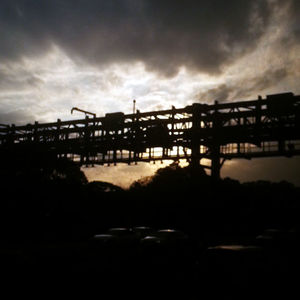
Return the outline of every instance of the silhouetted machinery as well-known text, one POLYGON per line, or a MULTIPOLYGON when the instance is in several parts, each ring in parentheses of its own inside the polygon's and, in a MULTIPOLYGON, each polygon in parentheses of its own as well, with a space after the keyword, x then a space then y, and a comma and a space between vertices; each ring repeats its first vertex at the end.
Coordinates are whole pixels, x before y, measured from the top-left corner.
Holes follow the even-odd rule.
POLYGON ((88 115, 92 115, 95 119, 96 115, 97 114, 83 110, 76 107, 74 107, 71 109, 71 113, 72 115, 74 110, 85 113, 86 117, 88 115))
POLYGON ((146 143, 151 147, 159 147, 163 146, 167 148, 171 148, 172 142, 169 133, 169 129, 165 126, 162 124, 153 124, 147 128, 145 137, 146 139, 146 143))
MULTIPOLYGON (((267 109, 270 115, 277 116, 284 115, 292 113, 298 107, 294 105, 294 97, 293 93, 285 93, 283 94, 267 95, 266 100, 267 98, 267 109)), ((299 106, 298 109, 299 111, 299 106)))
POLYGON ((102 124, 103 124, 103 128, 108 131, 115 131, 122 130, 124 126, 124 113, 122 112, 118 112, 114 113, 107 113, 104 118, 102 124))
POLYGON ((282 94, 268 95, 264 100, 260 95, 257 100, 208 104, 195 103, 183 108, 172 108, 168 110, 145 112, 135 111, 131 114, 126 114, 122 112, 108 113, 103 117, 98 117, 93 113, 74 107, 71 112, 76 111, 85 113, 86 119, 66 121, 57 120, 57 122, 41 124, 37 122, 23 126, 7 125, 0 125, 0 158, 7 161, 35 159, 38 153, 58 157, 66 157, 82 165, 129 163, 142 161, 147 162, 159 160, 174 160, 187 159, 194 167, 201 166, 201 159, 209 160, 211 164, 202 166, 211 170, 212 177, 219 178, 221 168, 225 160, 240 158, 250 159, 257 157, 284 156, 289 157, 300 154, 300 96, 296 96, 291 92, 282 94))

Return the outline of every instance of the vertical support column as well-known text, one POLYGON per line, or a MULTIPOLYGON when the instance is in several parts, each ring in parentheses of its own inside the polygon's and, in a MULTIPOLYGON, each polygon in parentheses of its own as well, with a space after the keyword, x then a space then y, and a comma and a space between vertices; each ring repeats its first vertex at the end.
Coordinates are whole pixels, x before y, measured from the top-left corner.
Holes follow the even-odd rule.
POLYGON ((8 131, 9 132, 7 142, 10 144, 14 144, 15 136, 15 124, 12 124, 8 131))
POLYGON ((215 101, 215 110, 213 114, 212 122, 212 138, 210 150, 211 150, 211 175, 212 179, 216 181, 220 179, 220 171, 221 167, 220 158, 220 131, 222 123, 221 122, 220 114, 218 111, 218 103, 219 102, 215 101))
POLYGON ((139 150, 141 140, 139 124, 140 112, 139 110, 136 110, 136 117, 134 121, 135 123, 134 125, 135 129, 135 133, 134 150, 134 161, 135 165, 137 165, 137 161, 139 156, 140 148, 139 150))
POLYGON ((34 126, 34 134, 33 139, 35 143, 38 143, 39 138, 38 133, 38 123, 39 122, 35 121, 34 126))
POLYGON ((60 134, 61 120, 59 119, 57 119, 57 127, 55 135, 55 142, 56 154, 59 159, 62 155, 61 151, 59 150, 61 150, 59 146, 60 134))
POLYGON ((96 161, 97 157, 97 155, 95 151, 95 147, 96 131, 96 115, 97 114, 93 115, 93 121, 91 129, 92 130, 91 137, 91 147, 90 145, 91 149, 92 163, 92 167, 94 167, 94 162, 96 161))
POLYGON ((220 147, 217 143, 213 143, 212 147, 211 148, 211 157, 212 155, 211 162, 211 176, 213 180, 219 180, 220 178, 220 171, 221 167, 220 158, 220 147))
POLYGON ((285 150, 285 146, 284 131, 284 121, 280 115, 278 125, 279 125, 278 132, 279 132, 278 135, 278 150, 280 154, 284 154, 285 150))
POLYGON ((255 117, 255 133, 254 131, 255 137, 255 144, 259 147, 261 147, 261 115, 262 97, 260 96, 258 96, 258 101, 256 102, 255 117))
MULTIPOLYGON (((171 155, 173 148, 174 144, 174 138, 175 122, 174 124, 175 118, 175 114, 176 114, 175 110, 175 106, 172 106, 171 124, 171 129, 170 146, 172 148, 168 148, 170 149, 170 152, 167 148, 167 156, 170 155, 171 155)), ((177 155, 179 151, 177 144, 177 155)))
POLYGON ((85 121, 85 126, 83 134, 83 147, 81 151, 81 155, 80 159, 81 163, 82 164, 86 163, 86 167, 88 164, 89 157, 88 159, 89 153, 89 141, 90 137, 89 124, 89 119, 87 115, 86 114, 85 121))
POLYGON ((192 173, 197 173, 198 170, 200 166, 200 145, 199 132, 200 126, 201 112, 199 104, 193 104, 192 119, 192 123, 191 150, 191 161, 190 165, 191 167, 192 173))
POLYGON ((112 142, 113 148, 113 165, 116 166, 117 162, 117 140, 118 130, 116 130, 118 129, 114 130, 113 134, 114 138, 112 142))
POLYGON ((33 136, 33 143, 34 147, 28 152, 29 161, 31 165, 38 165, 42 163, 42 153, 39 142, 39 132, 38 128, 39 126, 38 121, 35 121, 34 125, 33 136))

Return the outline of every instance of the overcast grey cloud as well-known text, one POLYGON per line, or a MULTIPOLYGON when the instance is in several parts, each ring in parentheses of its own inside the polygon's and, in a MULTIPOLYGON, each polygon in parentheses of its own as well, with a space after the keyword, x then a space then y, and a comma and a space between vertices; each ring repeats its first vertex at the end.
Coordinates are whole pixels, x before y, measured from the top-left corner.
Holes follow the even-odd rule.
POLYGON ((252 97, 255 92, 259 91, 260 92, 268 89, 273 87, 275 83, 277 84, 288 77, 290 75, 290 71, 283 67, 279 68, 270 69, 259 74, 257 76, 244 78, 238 78, 227 84, 225 83, 221 83, 213 87, 203 91, 201 91, 195 95, 195 100, 201 102, 212 103, 215 101, 224 102, 232 100, 239 100, 248 99, 252 97))
POLYGON ((25 109, 21 108, 23 109, 16 109, 11 112, 3 113, 1 111, 0 115, 0 119, 2 124, 7 124, 24 125, 24 121, 26 124, 26 120, 29 123, 33 118, 34 116, 31 114, 30 109, 25 109), (18 123, 20 122, 16 121, 21 119, 23 123, 18 123))
POLYGON ((43 55, 53 44, 58 45, 73 57, 93 64, 106 65, 112 62, 128 62, 141 61, 150 69, 165 75, 175 75, 181 65, 203 72, 219 72, 222 66, 233 61, 241 55, 251 50, 262 35, 268 24, 273 8, 269 1, 261 0, 244 0, 242 4, 239 0, 224 1, 220 0, 202 1, 158 0, 114 0, 110 1, 82 0, 46 0, 42 1, 30 0, 2 0, 0 6, 0 58, 14 60, 27 56, 43 55))

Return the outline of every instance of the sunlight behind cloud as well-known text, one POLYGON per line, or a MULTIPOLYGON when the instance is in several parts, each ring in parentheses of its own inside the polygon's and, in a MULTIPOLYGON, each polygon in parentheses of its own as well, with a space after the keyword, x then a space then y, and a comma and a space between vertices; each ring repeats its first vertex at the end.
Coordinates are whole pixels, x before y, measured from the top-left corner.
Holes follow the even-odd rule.
MULTIPOLYGON (((75 62, 55 45, 48 53, 35 59, 25 58, 20 62, 9 64, 1 68, 0 72, 6 77, 13 78, 11 82, 4 82, 0 94, 0 107, 2 111, 11 111, 17 106, 13 103, 18 102, 18 109, 30 107, 32 115, 34 119, 28 120, 27 115, 17 121, 21 124, 30 121, 49 122, 54 121, 58 118, 63 120, 80 118, 84 115, 77 113, 71 116, 70 109, 75 106, 90 111, 95 112, 98 116, 102 116, 106 113, 120 111, 131 114, 133 98, 137 100, 137 109, 144 111, 163 109, 168 109, 173 105, 177 107, 183 107, 194 102, 193 90, 201 89, 219 81, 219 79, 207 75, 191 73, 182 68, 174 78, 161 78, 156 74, 147 71, 142 63, 128 64, 113 64, 103 70, 75 62)), ((11 120, 3 120, 8 124, 11 120)))

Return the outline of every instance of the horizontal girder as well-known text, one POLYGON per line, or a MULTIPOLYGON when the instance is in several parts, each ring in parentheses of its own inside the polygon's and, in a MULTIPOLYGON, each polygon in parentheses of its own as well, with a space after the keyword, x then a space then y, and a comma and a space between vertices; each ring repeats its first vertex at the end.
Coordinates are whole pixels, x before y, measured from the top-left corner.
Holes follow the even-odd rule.
POLYGON ((300 154, 300 96, 295 96, 291 93, 269 95, 264 99, 226 103, 215 103, 211 105, 196 103, 185 108, 146 112, 139 112, 132 114, 114 113, 101 117, 97 117, 68 121, 57 120, 57 122, 28 124, 23 126, 7 125, 0 125, 0 151, 2 158, 9 154, 49 152, 59 157, 64 156, 69 157, 82 164, 96 164, 162 160, 169 159, 176 160, 180 159, 197 160, 204 158, 211 159, 216 156, 223 159, 275 156, 291 156, 300 154), (214 153, 214 149, 218 149, 218 154, 214 153))

